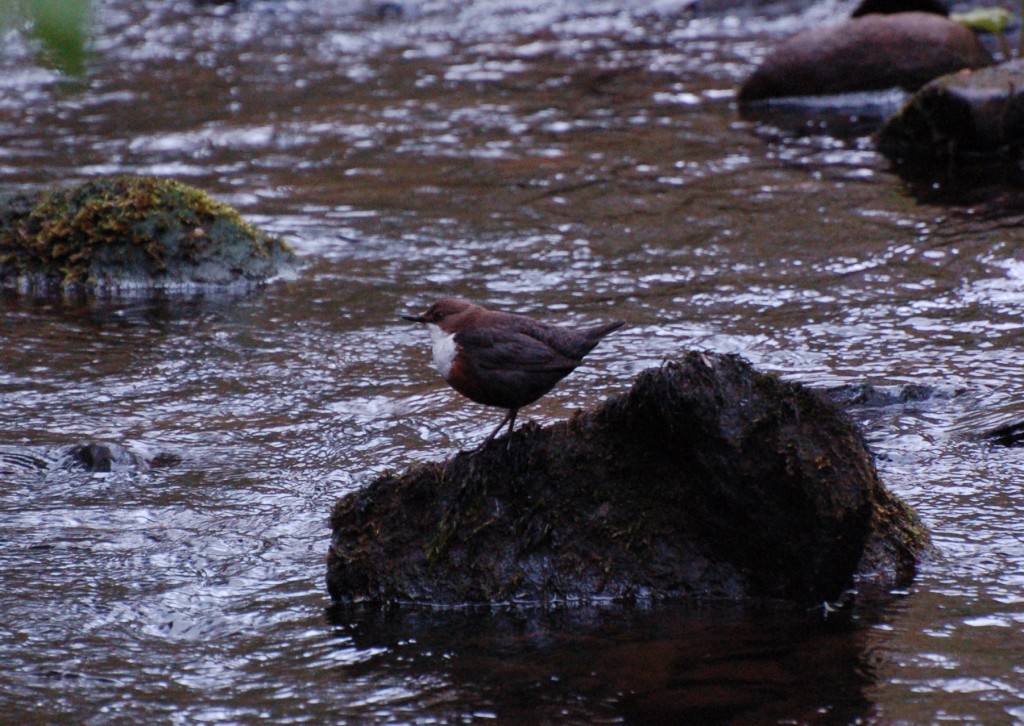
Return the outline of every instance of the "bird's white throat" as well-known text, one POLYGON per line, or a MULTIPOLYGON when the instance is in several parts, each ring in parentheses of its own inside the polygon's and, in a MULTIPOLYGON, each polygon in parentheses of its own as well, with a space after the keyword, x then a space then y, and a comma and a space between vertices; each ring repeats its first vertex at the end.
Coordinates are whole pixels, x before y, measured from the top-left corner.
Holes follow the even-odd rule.
POLYGON ((436 368, 445 379, 447 379, 457 352, 454 333, 449 334, 444 331, 437 324, 428 323, 427 327, 430 333, 432 344, 433 361, 436 368))

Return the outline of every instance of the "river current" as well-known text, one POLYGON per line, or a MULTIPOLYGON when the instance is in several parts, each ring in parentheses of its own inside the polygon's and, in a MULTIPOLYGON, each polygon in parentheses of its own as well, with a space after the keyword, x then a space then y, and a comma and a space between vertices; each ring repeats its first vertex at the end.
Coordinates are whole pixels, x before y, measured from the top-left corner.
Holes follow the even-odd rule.
POLYGON ((846 5, 770 6, 754 12, 674 1, 533 3, 498 0, 370 5, 258 0, 236 6, 114 0, 95 4, 85 74, 70 78, 48 67, 23 29, 6 30, 0 61, 0 172, 7 192, 119 173, 167 175, 206 189, 295 246, 303 267, 250 296, 195 291, 87 299, 0 297, 0 721, 58 723, 903 723, 1024 721, 1024 448, 992 447, 979 434, 1024 418, 1024 232, 1019 209, 922 197, 892 172, 862 129, 840 133, 811 114, 795 123, 740 117, 733 98, 738 84, 781 37, 850 12, 846 5), (933 533, 936 550, 910 587, 840 623, 723 605, 606 605, 485 611, 333 608, 323 586, 330 506, 383 471, 444 458, 479 441, 501 417, 451 392, 431 369, 428 336, 398 316, 448 294, 565 323, 623 318, 628 326, 605 340, 578 371, 519 417, 547 424, 627 389, 637 372, 692 348, 739 353, 761 368, 812 386, 921 384, 930 394, 898 405, 855 408, 887 486, 913 506, 933 533), (64 451, 81 441, 111 441, 155 462, 153 467, 89 473, 65 464, 64 451))

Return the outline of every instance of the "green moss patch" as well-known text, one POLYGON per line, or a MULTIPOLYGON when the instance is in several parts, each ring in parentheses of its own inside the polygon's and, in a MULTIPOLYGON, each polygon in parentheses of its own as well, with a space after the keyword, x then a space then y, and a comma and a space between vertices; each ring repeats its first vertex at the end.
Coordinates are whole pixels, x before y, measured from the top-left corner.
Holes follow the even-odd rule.
POLYGON ((227 283, 238 279, 261 280, 278 273, 280 265, 294 261, 294 254, 283 240, 265 234, 243 220, 236 210, 194 187, 172 180, 149 177, 119 176, 89 181, 74 187, 0 197, 0 281, 23 279, 42 284, 97 286, 144 281, 155 283, 227 283))

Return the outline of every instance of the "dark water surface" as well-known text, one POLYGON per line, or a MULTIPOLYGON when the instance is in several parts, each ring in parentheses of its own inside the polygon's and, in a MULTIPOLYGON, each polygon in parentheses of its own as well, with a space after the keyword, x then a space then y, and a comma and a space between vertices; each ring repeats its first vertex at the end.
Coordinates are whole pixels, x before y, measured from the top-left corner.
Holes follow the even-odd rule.
POLYGON ((87 301, 0 299, 0 720, 13 722, 666 723, 1024 722, 1024 450, 991 448, 976 434, 1023 417, 1024 267, 1022 217, 968 206, 918 202, 862 137, 840 139, 815 124, 798 133, 739 118, 731 97, 736 86, 778 38, 849 10, 828 4, 752 17, 687 13, 680 2, 612 3, 427 2, 395 21, 379 22, 362 5, 255 1, 239 9, 116 0, 98 4, 88 76, 71 81, 45 69, 22 34, 8 31, 0 58, 0 170, 7 191, 119 172, 170 175, 207 189, 293 243, 307 264, 298 274, 249 297, 201 296, 87 301), (561 321, 628 320, 567 381, 523 416, 549 423, 628 387, 636 372, 691 347, 740 352, 760 367, 812 385, 921 383, 937 394, 911 405, 858 410, 888 486, 916 506, 940 550, 909 589, 843 623, 723 606, 577 607, 491 612, 332 610, 322 584, 330 504, 383 470, 441 458, 480 440, 501 415, 458 399, 430 370, 427 337, 397 318, 444 293, 561 321), (90 474, 61 465, 63 448, 85 439, 113 441, 166 465, 90 474))

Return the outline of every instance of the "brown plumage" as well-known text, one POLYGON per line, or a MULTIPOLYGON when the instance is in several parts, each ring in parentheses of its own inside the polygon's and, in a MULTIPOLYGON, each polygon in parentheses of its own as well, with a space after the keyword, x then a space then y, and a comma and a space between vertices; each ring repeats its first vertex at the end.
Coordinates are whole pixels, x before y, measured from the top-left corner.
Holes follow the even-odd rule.
POLYGON ((434 363, 447 382, 461 394, 480 404, 508 409, 506 417, 484 442, 492 440, 507 422, 511 434, 519 408, 538 400, 581 363, 583 358, 607 335, 623 325, 624 320, 578 328, 561 327, 537 321, 522 315, 492 311, 463 300, 449 298, 438 301, 421 315, 402 315, 405 320, 426 324, 431 333, 434 363))

